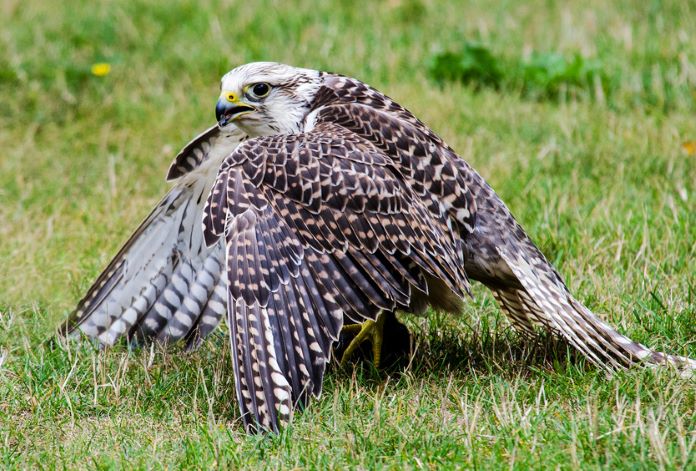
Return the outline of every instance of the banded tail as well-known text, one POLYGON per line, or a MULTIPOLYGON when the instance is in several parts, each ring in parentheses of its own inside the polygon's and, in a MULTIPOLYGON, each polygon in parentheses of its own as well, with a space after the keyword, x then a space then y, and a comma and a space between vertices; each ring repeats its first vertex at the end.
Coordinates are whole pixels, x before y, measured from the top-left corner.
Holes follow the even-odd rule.
POLYGON ((696 360, 655 351, 618 332, 572 296, 561 276, 534 244, 514 218, 503 202, 480 176, 476 174, 478 217, 475 233, 465 241, 467 265, 467 272, 472 278, 482 282, 492 290, 494 296, 510 319, 515 328, 527 334, 534 335, 539 329, 550 332, 566 341, 580 352, 592 363, 608 371, 612 371, 641 364, 650 366, 671 365, 679 369, 684 376, 691 376, 696 369, 696 360))

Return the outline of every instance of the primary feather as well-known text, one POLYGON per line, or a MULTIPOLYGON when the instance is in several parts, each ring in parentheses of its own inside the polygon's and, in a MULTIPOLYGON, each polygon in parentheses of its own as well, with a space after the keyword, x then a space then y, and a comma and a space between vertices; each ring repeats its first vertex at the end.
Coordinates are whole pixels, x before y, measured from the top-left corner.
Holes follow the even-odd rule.
POLYGON ((133 343, 142 343, 154 339, 166 342, 185 339, 189 348, 195 347, 215 328, 226 311, 226 285, 224 273, 224 249, 221 243, 210 247, 206 246, 200 224, 204 204, 221 162, 246 136, 238 130, 222 132, 214 126, 190 142, 176 158, 169 171, 169 176, 179 178, 164 198, 159 202, 93 284, 71 315, 59 329, 64 334, 69 335, 80 331, 106 345, 112 345, 124 335, 133 343))

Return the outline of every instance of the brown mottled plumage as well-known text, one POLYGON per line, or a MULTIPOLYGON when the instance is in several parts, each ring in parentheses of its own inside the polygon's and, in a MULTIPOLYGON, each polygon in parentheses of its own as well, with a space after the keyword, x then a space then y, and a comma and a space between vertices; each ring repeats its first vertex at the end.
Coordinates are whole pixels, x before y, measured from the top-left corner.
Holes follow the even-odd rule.
POLYGON ((139 341, 188 339, 196 345, 227 311, 239 405, 247 428, 274 430, 290 419, 293 409, 321 391, 322 376, 344 321, 361 322, 397 310, 423 312, 428 304, 455 312, 468 290, 468 278, 480 281, 490 288, 515 326, 530 335, 544 329, 568 341, 593 363, 609 371, 637 364, 673 364, 688 372, 696 368, 696 361, 652 351, 618 333, 572 297, 559 274, 538 250, 488 184, 442 140, 405 109, 381 93, 355 79, 272 63, 242 65, 222 78, 222 94, 216 109, 220 128, 210 128, 184 149, 170 169, 169 176, 181 178, 96 282, 63 330, 70 333, 77 328, 109 345, 123 334, 139 341))

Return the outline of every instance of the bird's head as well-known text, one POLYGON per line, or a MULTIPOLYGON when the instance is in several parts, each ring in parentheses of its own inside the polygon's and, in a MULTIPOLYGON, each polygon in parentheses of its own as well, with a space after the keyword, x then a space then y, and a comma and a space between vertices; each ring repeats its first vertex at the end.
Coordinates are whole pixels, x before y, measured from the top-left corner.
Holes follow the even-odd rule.
POLYGON ((300 132, 303 121, 310 109, 313 100, 321 84, 320 73, 313 70, 297 68, 282 64, 266 62, 243 64, 224 75, 221 81, 221 93, 216 106, 216 117, 221 130, 230 125, 237 126, 252 136, 258 136, 300 132))

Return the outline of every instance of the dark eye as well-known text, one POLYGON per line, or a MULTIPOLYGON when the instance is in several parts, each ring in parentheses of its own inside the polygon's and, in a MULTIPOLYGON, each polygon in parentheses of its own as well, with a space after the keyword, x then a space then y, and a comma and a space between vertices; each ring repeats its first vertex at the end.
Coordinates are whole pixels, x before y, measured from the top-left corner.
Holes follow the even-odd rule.
POLYGON ((253 98, 262 98, 266 96, 270 93, 271 87, 269 84, 261 82, 262 83, 257 83, 251 86, 249 91, 250 91, 253 98))

